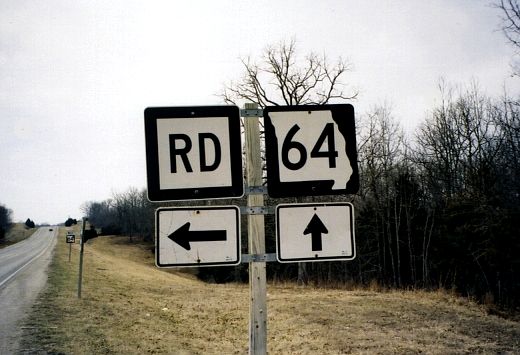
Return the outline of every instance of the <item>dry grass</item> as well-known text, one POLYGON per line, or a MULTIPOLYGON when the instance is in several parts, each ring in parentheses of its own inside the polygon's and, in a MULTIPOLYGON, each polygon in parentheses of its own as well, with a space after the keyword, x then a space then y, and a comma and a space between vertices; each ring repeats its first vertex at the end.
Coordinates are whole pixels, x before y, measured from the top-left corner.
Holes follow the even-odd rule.
POLYGON ((11 245, 28 238, 39 228, 30 228, 26 227, 24 223, 14 223, 11 227, 6 234, 5 239, 0 241, 0 248, 3 248, 7 246, 11 245))
MULTIPOLYGON (((130 354, 156 353, 177 354, 245 354, 248 350, 249 291, 247 285, 230 284, 220 285, 202 283, 189 274, 161 271, 154 266, 152 256, 145 246, 127 244, 127 238, 100 238, 89 241, 85 248, 83 299, 77 299, 77 276, 79 245, 74 245, 72 262, 68 264, 68 248, 65 244, 62 230, 50 276, 49 286, 41 297, 26 327, 26 339, 22 347, 27 351, 42 351, 69 354, 100 354, 107 353, 130 354)), ((520 323, 489 315, 480 307, 472 302, 443 293, 354 291, 302 288, 289 284, 268 286, 268 349, 271 354, 420 353, 443 354, 520 352, 520 323)))

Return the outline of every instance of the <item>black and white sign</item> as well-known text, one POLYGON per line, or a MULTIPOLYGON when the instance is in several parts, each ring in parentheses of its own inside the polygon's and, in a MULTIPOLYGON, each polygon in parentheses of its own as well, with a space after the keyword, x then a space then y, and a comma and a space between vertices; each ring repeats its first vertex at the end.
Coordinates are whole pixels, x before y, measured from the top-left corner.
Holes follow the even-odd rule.
POLYGON ((276 209, 277 240, 277 258, 279 262, 314 261, 324 261, 351 260, 355 258, 354 214, 352 203, 317 203, 313 204, 279 204, 276 209))
POLYGON ((242 152, 239 109, 235 106, 201 106, 199 107, 154 107, 145 109, 145 127, 148 191, 148 196, 151 201, 161 201, 237 197, 243 196, 242 152))
POLYGON ((240 209, 236 206, 207 206, 203 207, 185 207, 161 208, 156 211, 156 263, 158 267, 207 266, 230 265, 236 265, 240 263, 241 252, 240 243, 240 209))
POLYGON ((67 234, 66 237, 66 243, 75 243, 75 235, 73 234, 67 234))
POLYGON ((306 106, 276 106, 264 108, 268 194, 273 197, 305 196, 356 193, 359 187, 359 183, 354 115, 353 106, 348 104, 338 105, 306 106))

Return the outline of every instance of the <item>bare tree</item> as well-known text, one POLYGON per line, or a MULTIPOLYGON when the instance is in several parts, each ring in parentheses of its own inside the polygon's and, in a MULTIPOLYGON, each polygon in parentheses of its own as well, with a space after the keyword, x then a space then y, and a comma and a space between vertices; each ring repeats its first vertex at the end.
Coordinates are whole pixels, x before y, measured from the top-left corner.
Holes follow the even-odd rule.
POLYGON ((492 167, 495 173, 497 188, 493 192, 498 196, 500 196, 500 200, 509 206, 513 206, 518 205, 518 199, 520 195, 520 106, 517 101, 509 97, 505 96, 492 107, 489 111, 489 116, 490 124, 494 126, 495 130, 495 136, 492 145, 496 154, 493 155, 493 160, 492 164, 487 164, 492 167))
MULTIPOLYGON (((502 215, 507 215, 505 200, 510 200, 512 206, 518 206, 518 198, 514 195, 515 157, 515 145, 514 132, 508 128, 519 125, 515 120, 515 109, 509 105, 501 106, 481 93, 477 85, 473 83, 468 89, 454 93, 452 89, 443 87, 443 97, 440 105, 432 111, 431 115, 421 127, 417 135, 416 161, 431 202, 431 210, 438 210, 437 219, 445 230, 443 234, 436 234, 448 245, 461 246, 462 255, 456 254, 443 256, 445 265, 463 265, 462 270, 479 274, 481 287, 491 289, 489 277, 494 275, 490 264, 495 256, 497 246, 495 236, 491 231, 502 226, 497 217, 487 211, 502 210, 502 215), (472 243, 465 246, 464 237, 472 243)), ((429 271, 427 246, 431 241, 434 214, 429 228, 427 219, 424 230, 423 257, 423 281, 427 282, 429 271)), ((458 283, 456 278, 463 278, 460 271, 451 266, 442 270, 446 282, 458 283)))
POLYGON ((495 176, 491 176, 494 165, 503 143, 495 118, 501 115, 490 99, 481 94, 477 84, 473 83, 466 92, 462 92, 454 99, 453 90, 441 87, 443 98, 440 106, 435 109, 417 134, 418 162, 423 166, 430 185, 436 193, 436 197, 449 198, 465 196, 477 199, 494 191, 495 176))
MULTIPOLYGON (((326 56, 311 52, 302 59, 298 56, 296 47, 295 39, 266 47, 259 61, 254 61, 251 57, 241 58, 244 69, 244 74, 239 80, 225 84, 220 96, 226 103, 240 106, 241 103, 249 102, 257 103, 260 107, 286 105, 320 105, 336 101, 352 100, 358 96, 356 90, 346 94, 346 85, 343 81, 344 77, 351 69, 351 64, 340 58, 334 64, 330 64, 326 56)), ((298 284, 307 284, 307 272, 304 263, 298 263, 298 284)))
POLYGON ((397 286, 401 285, 401 251, 402 238, 400 234, 404 204, 403 197, 396 188, 402 171, 404 171, 405 151, 406 141, 401 127, 393 117, 388 106, 375 107, 362 121, 361 142, 359 152, 361 173, 364 187, 361 192, 364 206, 374 210, 374 230, 377 237, 377 248, 379 256, 378 268, 381 278, 386 269, 391 269, 391 276, 393 284, 397 286))
MULTIPOLYGON (((520 51, 520 5, 518 0, 500 0, 495 5, 495 7, 501 10, 502 16, 502 23, 501 28, 505 36, 510 43, 520 51)), ((520 68, 518 63, 513 64, 513 68, 515 75, 520 75, 520 68)))
POLYGON ((334 100, 349 100, 357 98, 357 92, 345 93, 346 86, 342 80, 347 72, 351 71, 351 64, 344 60, 339 58, 335 64, 330 64, 326 56, 311 52, 301 60, 297 55, 295 39, 288 42, 284 42, 266 47, 259 63, 249 57, 240 59, 245 70, 242 78, 225 85, 220 95, 226 103, 237 104, 242 101, 258 103, 262 107, 270 105, 297 105, 324 104, 334 100))

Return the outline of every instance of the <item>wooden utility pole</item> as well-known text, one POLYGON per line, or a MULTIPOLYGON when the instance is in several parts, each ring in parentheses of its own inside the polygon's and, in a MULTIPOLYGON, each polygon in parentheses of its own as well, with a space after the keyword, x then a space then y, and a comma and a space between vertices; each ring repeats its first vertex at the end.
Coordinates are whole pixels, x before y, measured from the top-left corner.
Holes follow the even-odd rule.
POLYGON ((82 222, 82 227, 80 245, 80 252, 79 265, 78 286, 78 292, 77 294, 78 298, 81 298, 82 281, 83 261, 84 247, 84 243, 85 227, 87 218, 83 217, 82 222))
MULTIPOLYGON (((262 355, 267 353, 267 316, 266 293, 266 262, 260 262, 252 261, 249 265, 250 305, 250 326, 249 354, 262 355)), ((249 187, 262 186, 262 165, 260 147, 259 117, 248 117, 244 119, 246 146, 246 165, 247 183, 249 187)), ((249 253, 252 255, 261 255, 265 254, 265 234, 264 217, 261 213, 260 214, 248 215, 248 227, 249 253)), ((264 198, 262 194, 248 194, 248 207, 259 207, 264 206, 264 198)), ((245 110, 254 110, 258 109, 258 104, 245 104, 245 110)))

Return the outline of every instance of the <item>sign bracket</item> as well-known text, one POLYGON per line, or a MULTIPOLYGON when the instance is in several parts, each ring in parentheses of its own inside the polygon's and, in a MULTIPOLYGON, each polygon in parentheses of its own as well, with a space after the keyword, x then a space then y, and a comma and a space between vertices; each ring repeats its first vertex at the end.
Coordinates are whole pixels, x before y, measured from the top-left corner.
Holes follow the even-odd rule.
POLYGON ((245 193, 248 195, 259 194, 266 195, 267 193, 267 187, 265 186, 246 186, 245 189, 245 193))
POLYGON ((272 262, 277 261, 276 254, 277 253, 268 253, 264 254, 242 254, 241 258, 241 262, 243 263, 260 262, 272 262))
POLYGON ((274 214, 274 209, 273 207, 265 206, 241 206, 240 209, 240 213, 243 215, 267 215, 274 214))
POLYGON ((243 117, 263 117, 263 110, 261 109, 240 109, 240 116, 243 117))

